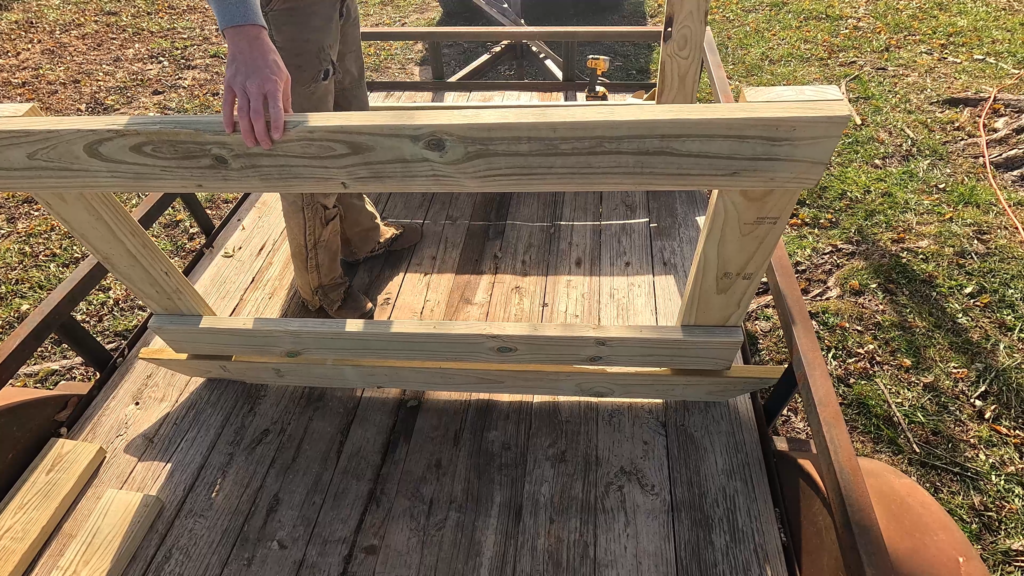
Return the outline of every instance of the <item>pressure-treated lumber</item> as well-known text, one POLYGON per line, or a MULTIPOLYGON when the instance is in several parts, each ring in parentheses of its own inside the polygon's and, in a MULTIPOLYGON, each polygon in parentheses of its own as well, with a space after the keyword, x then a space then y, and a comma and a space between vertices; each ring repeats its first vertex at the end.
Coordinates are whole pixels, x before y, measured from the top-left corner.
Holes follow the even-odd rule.
POLYGON ((694 260, 683 295, 678 323, 684 325, 715 326, 740 326, 763 276, 775 244, 783 233, 801 190, 713 190, 694 260))
POLYGON ((29 103, 2 103, 0 106, 0 117, 41 117, 45 115, 41 111, 35 104, 29 103))
POLYGON ((23 574, 93 473, 99 466, 105 455, 104 449, 98 445, 61 439, 52 439, 0 504, 0 576, 17 576, 23 574))
MULTIPOLYGON (((749 305, 762 279, 775 246, 784 231, 802 190, 795 189, 741 189, 713 191, 691 272, 688 277, 678 321, 684 325, 723 326, 738 326, 742 324, 749 305)), ((749 101, 751 92, 759 98, 788 100, 801 92, 799 88, 780 87, 774 88, 743 89, 741 101, 749 101)), ((825 86, 814 86, 804 93, 804 97, 813 99, 834 97, 838 90, 825 86)), ((845 105, 845 100, 840 96, 832 101, 845 105)))
POLYGON ((710 0, 666 0, 656 100, 658 104, 691 104, 697 102, 697 91, 701 75, 702 57, 710 0))
POLYGON ((82 194, 71 192, 39 192, 33 196, 80 241, 103 264, 156 314, 215 315, 213 309, 152 240, 139 224, 112 193, 82 194))
POLYGON ((73 541, 52 576, 118 576, 122 573, 159 511, 162 504, 161 500, 156 496, 134 492, 111 489, 106 492, 84 528, 73 541))
POLYGON ((747 87, 742 90, 740 102, 786 102, 809 101, 846 101, 838 86, 832 85, 808 85, 804 86, 747 87))
POLYGON ((818 182, 848 121, 849 109, 843 101, 739 104, 727 106, 627 106, 483 110, 348 112, 292 115, 285 136, 270 150, 247 148, 238 135, 225 134, 219 116, 182 117, 16 118, 0 121, 0 190, 35 192, 62 191, 100 192, 144 190, 168 192, 215 191, 221 193, 246 192, 364 192, 604 190, 706 188, 802 188, 818 182))
POLYGON ((156 315, 148 326, 178 353, 288 357, 308 356, 333 359, 497 363, 645 367, 721 370, 730 368, 743 339, 740 328, 722 328, 651 326, 613 326, 488 322, 458 322, 261 318, 178 316, 156 315))
POLYGON ((493 364, 453 362, 336 360, 302 357, 296 359, 261 357, 184 355, 165 348, 145 348, 139 353, 141 359, 176 372, 194 377, 221 378, 256 383, 321 387, 382 387, 429 391, 556 395, 596 397, 704 400, 725 400, 773 384, 783 372, 783 367, 763 366, 738 366, 721 371, 506 364, 493 364))

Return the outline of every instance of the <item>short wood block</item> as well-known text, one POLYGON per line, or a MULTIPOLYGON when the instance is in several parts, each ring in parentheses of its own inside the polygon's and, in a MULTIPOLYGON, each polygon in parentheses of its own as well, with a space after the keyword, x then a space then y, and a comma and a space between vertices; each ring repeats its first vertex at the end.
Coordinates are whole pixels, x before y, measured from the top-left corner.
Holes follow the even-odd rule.
POLYGON ((76 536, 60 561, 53 576, 120 576, 162 507, 162 501, 156 496, 133 492, 109 489, 105 494, 82 530, 76 536))
POLYGON ((23 574, 93 473, 99 466, 105 455, 105 450, 98 445, 62 439, 52 439, 0 504, 0 576, 17 576, 23 574))

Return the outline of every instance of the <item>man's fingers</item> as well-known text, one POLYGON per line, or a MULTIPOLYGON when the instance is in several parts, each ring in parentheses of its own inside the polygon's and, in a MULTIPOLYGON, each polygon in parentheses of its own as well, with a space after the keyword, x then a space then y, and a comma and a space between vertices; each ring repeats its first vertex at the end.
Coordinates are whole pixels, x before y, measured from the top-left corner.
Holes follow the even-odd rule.
POLYGON ((284 114, 283 94, 281 88, 272 88, 267 94, 267 101, 271 124, 271 134, 274 140, 278 140, 283 136, 285 123, 284 114))
POLYGON ((223 94, 222 103, 222 115, 224 130, 229 134, 233 133, 234 127, 234 113, 236 94, 233 88, 225 83, 223 94))
POLYGON ((265 104, 266 95, 260 91, 251 95, 249 116, 251 119, 256 138, 261 146, 265 149, 270 149, 272 145, 272 140, 268 131, 267 126, 265 104))
POLYGON ((239 125, 243 140, 248 147, 256 146, 257 142, 250 114, 250 102, 248 94, 244 92, 237 92, 238 119, 239 125))
POLYGON ((283 105, 285 113, 289 114, 293 113, 292 104, 291 81, 289 76, 284 82, 283 101, 283 105))

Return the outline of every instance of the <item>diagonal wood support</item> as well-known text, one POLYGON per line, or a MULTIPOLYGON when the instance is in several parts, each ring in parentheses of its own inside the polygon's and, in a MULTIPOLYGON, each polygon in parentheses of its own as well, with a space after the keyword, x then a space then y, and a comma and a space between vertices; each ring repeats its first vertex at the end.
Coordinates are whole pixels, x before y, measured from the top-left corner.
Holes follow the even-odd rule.
POLYGON ((84 194, 72 192, 47 192, 34 194, 35 198, 59 221, 112 273, 120 280, 153 312, 160 314, 217 315, 210 306, 153 241, 139 224, 111 193, 84 194))

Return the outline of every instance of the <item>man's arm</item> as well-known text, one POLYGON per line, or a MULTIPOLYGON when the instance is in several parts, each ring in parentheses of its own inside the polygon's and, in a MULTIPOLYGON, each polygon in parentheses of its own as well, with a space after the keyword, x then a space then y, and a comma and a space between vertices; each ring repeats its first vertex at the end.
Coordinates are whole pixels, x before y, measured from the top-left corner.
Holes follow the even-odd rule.
POLYGON ((268 150, 274 141, 284 134, 284 114, 291 113, 291 81, 290 76, 276 48, 271 42, 258 0, 209 0, 228 45, 228 53, 222 104, 224 128, 229 133, 233 132, 235 107, 237 102, 239 128, 244 141, 251 147, 258 144, 268 150), (268 133, 266 117, 269 111, 271 127, 268 133))

